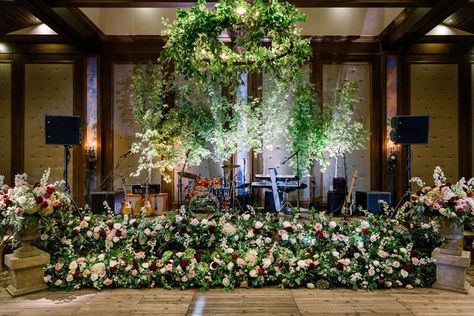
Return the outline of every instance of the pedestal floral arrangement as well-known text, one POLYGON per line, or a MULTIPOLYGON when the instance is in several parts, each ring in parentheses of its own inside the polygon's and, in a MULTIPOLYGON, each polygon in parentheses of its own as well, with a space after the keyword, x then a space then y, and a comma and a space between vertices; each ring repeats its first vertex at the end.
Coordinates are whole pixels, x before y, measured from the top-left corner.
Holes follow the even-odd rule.
POLYGON ((436 260, 437 270, 437 280, 433 287, 465 293, 469 292, 469 285, 465 279, 465 269, 470 265, 470 253, 462 250, 461 246, 463 238, 463 225, 467 223, 472 223, 474 219, 474 178, 467 181, 463 178, 453 185, 446 182, 446 178, 441 168, 438 165, 433 172, 434 186, 426 186, 424 182, 419 178, 412 178, 411 181, 419 185, 420 189, 411 195, 411 200, 404 205, 405 211, 412 212, 435 218, 440 223, 440 233, 446 240, 445 244, 441 247, 434 250, 431 256, 436 260))
POLYGON ((63 212, 70 209, 70 199, 59 189, 61 182, 48 185, 49 170, 47 170, 39 183, 32 185, 28 184, 26 174, 15 176, 15 187, 10 187, 2 182, 0 186, 0 235, 4 241, 13 237, 15 242, 20 242, 21 246, 12 253, 5 256, 5 263, 9 267, 11 282, 6 291, 13 296, 17 296, 38 291, 45 288, 43 277, 43 268, 50 260, 50 255, 32 245, 32 242, 40 237, 39 228, 44 218, 49 217, 56 212, 63 212))

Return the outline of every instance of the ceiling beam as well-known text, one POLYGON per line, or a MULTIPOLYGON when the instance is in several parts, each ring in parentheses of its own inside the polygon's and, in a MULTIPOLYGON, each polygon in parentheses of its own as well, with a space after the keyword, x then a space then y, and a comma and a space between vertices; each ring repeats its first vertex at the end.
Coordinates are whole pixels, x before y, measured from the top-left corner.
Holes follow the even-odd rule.
POLYGON ((409 46, 425 36, 425 34, 441 23, 453 13, 464 6, 468 4, 469 0, 440 0, 431 8, 415 8, 407 14, 399 19, 394 21, 395 25, 391 25, 382 33, 381 40, 385 49, 391 49, 409 46))
POLYGON ((70 43, 80 50, 88 52, 96 52, 100 51, 102 42, 101 43, 100 34, 97 34, 97 30, 93 28, 77 15, 78 9, 62 8, 53 8, 44 0, 37 0, 33 1, 23 0, 16 0, 17 3, 26 9, 70 43))
MULTIPOLYGON (((300 7, 430 7, 432 6, 437 2, 434 0, 288 0, 288 2, 300 7)), ((186 7, 193 6, 196 1, 188 0, 168 0, 164 1, 144 0, 139 0, 135 1, 131 0, 49 0, 48 2, 51 7, 186 7)), ((209 3, 213 3, 217 1, 210 0, 209 3)))

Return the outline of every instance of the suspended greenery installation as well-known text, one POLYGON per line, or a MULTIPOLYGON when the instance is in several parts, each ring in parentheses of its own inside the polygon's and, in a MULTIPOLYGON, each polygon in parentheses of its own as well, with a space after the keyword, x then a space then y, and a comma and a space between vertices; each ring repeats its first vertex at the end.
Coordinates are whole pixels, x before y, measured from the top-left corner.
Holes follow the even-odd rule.
POLYGON ((167 41, 157 64, 140 65, 134 71, 131 90, 135 117, 141 132, 137 134, 138 141, 132 146, 132 152, 139 153, 140 159, 137 174, 148 168, 160 168, 165 180, 170 179, 165 171, 170 171, 185 162, 196 166, 205 158, 210 157, 219 163, 228 159, 240 148, 258 153, 264 148, 271 149, 276 140, 285 135, 289 143, 290 151, 299 151, 303 174, 308 171, 312 161, 317 160, 325 167, 327 160, 323 154, 328 143, 329 116, 323 116, 315 102, 315 90, 304 80, 303 65, 310 60, 312 52, 309 40, 302 37, 296 23, 306 20, 293 5, 275 0, 234 1, 222 0, 210 9, 203 0, 188 10, 178 10, 176 20, 172 23, 165 20, 167 41), (238 89, 242 82, 242 74, 263 73, 270 78, 262 88, 262 98, 238 98, 238 89), (290 95, 295 98, 295 107, 289 112, 287 101, 290 95))

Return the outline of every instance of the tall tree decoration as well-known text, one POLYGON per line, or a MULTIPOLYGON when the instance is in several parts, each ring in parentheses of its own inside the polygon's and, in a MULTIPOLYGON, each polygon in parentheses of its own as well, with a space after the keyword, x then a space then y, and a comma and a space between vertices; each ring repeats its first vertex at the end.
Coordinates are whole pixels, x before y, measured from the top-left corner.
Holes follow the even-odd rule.
POLYGON ((305 21, 305 17, 291 4, 274 0, 265 1, 221 0, 212 8, 208 8, 205 1, 199 0, 194 8, 187 10, 177 9, 177 18, 173 23, 165 22, 167 40, 158 64, 172 64, 173 73, 168 73, 164 67, 141 66, 134 72, 132 91, 135 109, 134 113, 141 131, 138 135, 138 140, 133 146, 133 151, 141 154, 139 172, 151 167, 159 168, 163 171, 174 169, 186 158, 190 164, 198 164, 202 158, 210 156, 218 161, 229 157, 236 152, 238 140, 244 140, 248 149, 261 150, 263 144, 270 146, 279 132, 283 133, 283 128, 268 130, 264 121, 277 117, 282 121, 285 116, 278 116, 278 111, 283 109, 284 102, 273 103, 270 99, 276 95, 269 92, 263 99, 252 99, 249 103, 233 102, 242 73, 264 72, 273 78, 279 95, 287 95, 300 84, 302 66, 310 59, 312 52, 308 39, 302 37, 296 23, 305 21), (220 92, 224 86, 230 90, 230 98, 223 98, 220 92), (166 103, 171 93, 175 98, 174 104, 166 103), (248 119, 246 128, 242 128, 244 114, 248 119), (210 152, 206 145, 210 143, 214 147, 210 152))
POLYGON ((358 102, 358 86, 356 81, 346 81, 341 88, 334 91, 334 96, 324 108, 325 121, 329 123, 327 127, 326 151, 330 158, 335 158, 335 177, 337 177, 338 163, 338 159, 345 154, 358 150, 363 149, 368 139, 368 133, 360 122, 354 121, 354 110, 355 106, 358 102))

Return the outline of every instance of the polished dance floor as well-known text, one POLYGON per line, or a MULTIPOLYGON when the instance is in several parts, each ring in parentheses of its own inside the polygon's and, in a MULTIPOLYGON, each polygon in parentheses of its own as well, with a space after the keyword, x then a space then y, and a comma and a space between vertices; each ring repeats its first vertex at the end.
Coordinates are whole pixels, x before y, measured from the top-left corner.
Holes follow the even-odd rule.
POLYGON ((4 289, 0 289, 0 315, 86 315, 91 316, 116 315, 273 315, 393 315, 474 315, 474 289, 467 295, 453 293, 432 289, 411 289, 382 290, 370 292, 361 290, 355 291, 344 289, 331 290, 289 289, 279 289, 267 287, 260 289, 237 289, 232 292, 225 292, 221 289, 213 289, 207 292, 201 292, 197 290, 187 290, 143 289, 139 290, 123 289, 97 291, 93 290, 84 290, 73 292, 43 292, 18 298, 11 298, 4 289))

